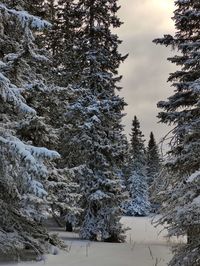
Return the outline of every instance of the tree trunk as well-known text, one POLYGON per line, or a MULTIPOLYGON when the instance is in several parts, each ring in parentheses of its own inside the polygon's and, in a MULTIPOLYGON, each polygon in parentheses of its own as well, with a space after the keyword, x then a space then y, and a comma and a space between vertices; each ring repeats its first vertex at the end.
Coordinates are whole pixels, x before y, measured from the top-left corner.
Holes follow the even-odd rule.
POLYGON ((200 225, 192 225, 194 226, 190 226, 187 232, 187 243, 190 244, 194 243, 198 241, 199 241, 200 237, 200 225))
POLYGON ((71 223, 67 221, 66 222, 66 231, 69 232, 73 232, 73 228, 71 223))

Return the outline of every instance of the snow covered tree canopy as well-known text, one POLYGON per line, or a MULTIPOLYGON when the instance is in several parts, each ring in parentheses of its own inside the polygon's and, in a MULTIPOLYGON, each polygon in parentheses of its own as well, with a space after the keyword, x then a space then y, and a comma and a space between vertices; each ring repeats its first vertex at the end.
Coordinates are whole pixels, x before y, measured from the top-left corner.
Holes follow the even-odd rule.
POLYGON ((47 178, 48 172, 45 162, 52 159, 59 158, 59 154, 55 151, 51 151, 45 148, 32 146, 31 143, 26 143, 21 140, 17 133, 21 123, 25 123, 28 118, 36 116, 36 111, 32 107, 28 105, 24 96, 32 83, 43 83, 41 76, 36 73, 36 63, 47 59, 38 51, 34 43, 34 38, 31 29, 36 30, 40 30, 46 27, 50 27, 49 23, 31 15, 24 11, 18 11, 7 6, 1 3, 0 8, 0 115, 0 185, 1 183, 0 204, 1 213, 0 226, 1 233, 0 240, 0 252, 7 252, 24 248, 25 246, 31 248, 40 253, 45 251, 47 247, 45 242, 55 241, 48 235, 45 229, 37 224, 42 217, 40 208, 43 208, 45 198, 47 194, 43 186, 43 180, 47 178))
POLYGON ((18 20, 22 27, 24 28, 28 26, 30 28, 28 29, 33 29, 42 30, 47 27, 50 27, 51 25, 50 23, 40 18, 29 14, 28 12, 24 11, 20 11, 13 9, 7 8, 6 5, 5 5, 1 3, 0 6, 1 13, 5 16, 10 17, 10 19, 14 19, 18 20))
POLYGON ((180 68, 169 76, 169 80, 175 89, 174 94, 165 101, 158 103, 158 106, 164 110, 158 114, 161 122, 174 125, 173 136, 171 142, 171 148, 167 164, 169 181, 166 189, 166 193, 163 193, 165 199, 164 218, 162 222, 168 222, 170 235, 188 235, 188 244, 178 251, 175 256, 170 265, 199 265, 200 243, 200 225, 199 221, 200 214, 199 193, 200 184, 199 181, 200 157, 200 57, 200 37, 199 18, 200 8, 199 1, 191 0, 184 1, 178 0, 175 3, 176 8, 173 19, 176 27, 176 32, 175 36, 165 35, 164 38, 154 40, 153 42, 172 47, 180 53, 169 59, 168 60, 176 64, 180 68), (190 178, 194 176, 197 178, 190 178))
POLYGON ((118 8, 117 1, 103 1, 96 0, 92 1, 77 1, 75 8, 77 17, 80 18, 81 25, 76 24, 75 33, 73 40, 75 41, 74 52, 74 56, 79 59, 79 64, 74 66, 73 72, 77 78, 73 81, 73 85, 71 89, 71 96, 67 115, 68 119, 63 135, 66 140, 64 155, 70 167, 76 167, 84 164, 83 175, 79 177, 81 188, 83 209, 85 210, 83 214, 83 221, 80 233, 82 238, 89 239, 96 239, 98 235, 101 235, 101 240, 106 240, 120 241, 123 231, 119 222, 121 211, 119 207, 123 197, 122 193, 120 170, 123 160, 124 146, 121 121, 123 108, 125 104, 123 99, 116 95, 116 90, 120 89, 118 82, 122 79, 118 74, 118 68, 120 63, 124 61, 126 57, 121 55, 118 51, 118 46, 121 42, 116 35, 111 32, 111 28, 122 25, 116 15, 118 8))

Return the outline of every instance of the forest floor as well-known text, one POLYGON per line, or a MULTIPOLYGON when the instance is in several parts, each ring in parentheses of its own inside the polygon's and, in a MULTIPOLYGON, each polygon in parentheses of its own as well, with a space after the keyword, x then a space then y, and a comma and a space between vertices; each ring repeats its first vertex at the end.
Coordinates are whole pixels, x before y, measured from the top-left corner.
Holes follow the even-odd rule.
MULTIPOLYGON (((151 224, 151 218, 147 217, 125 217, 121 220, 124 226, 131 228, 127 233, 127 238, 126 243, 119 244, 84 241, 79 239, 77 234, 73 233, 69 233, 59 230, 55 231, 65 240, 68 245, 68 252, 59 251, 57 255, 48 255, 39 262, 21 262, 16 264, 19 266, 39 266, 43 265, 52 266, 166 266, 172 257, 171 249, 177 242, 181 242, 185 240, 170 239, 166 238, 166 231, 160 226, 156 228, 151 224)), ((0 265, 9 265, 8 263, 4 264, 0 265)))

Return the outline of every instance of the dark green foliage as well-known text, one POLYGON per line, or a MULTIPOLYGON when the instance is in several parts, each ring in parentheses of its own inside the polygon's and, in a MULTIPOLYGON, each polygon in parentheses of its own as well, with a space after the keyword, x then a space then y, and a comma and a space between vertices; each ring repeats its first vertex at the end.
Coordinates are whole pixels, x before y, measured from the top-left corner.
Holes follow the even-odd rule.
POLYGON ((147 164, 146 163, 146 154, 144 143, 145 142, 143 133, 142 132, 140 129, 140 123, 136 116, 134 116, 134 120, 132 121, 131 138, 131 154, 134 160, 140 160, 143 165, 147 164))
POLYGON ((147 149, 147 172, 148 180, 148 184, 150 187, 152 183, 158 174, 159 174, 161 165, 161 159, 159 153, 158 147, 155 140, 153 132, 151 132, 150 135, 150 137, 147 149))
POLYGON ((158 107, 164 109, 159 114, 160 121, 174 126, 171 142, 171 147, 167 164, 167 183, 162 194, 164 198, 165 204, 163 209, 164 217, 160 222, 169 224, 169 231, 170 235, 188 235, 188 244, 178 249, 170 265, 176 266, 181 265, 186 266, 190 265, 195 266, 199 265, 200 243, 199 230, 200 226, 199 219, 200 212, 199 205, 200 177, 199 179, 200 161, 200 66, 200 57, 199 52, 200 46, 199 39, 200 33, 199 20, 200 6, 199 1, 191 0, 182 1, 182 0, 175 1, 176 8, 173 19, 175 23, 176 29, 175 36, 166 35, 161 39, 154 40, 154 42, 171 47, 178 50, 178 54, 167 60, 177 65, 180 69, 169 75, 169 80, 175 89, 174 94, 165 101, 158 103, 158 107))

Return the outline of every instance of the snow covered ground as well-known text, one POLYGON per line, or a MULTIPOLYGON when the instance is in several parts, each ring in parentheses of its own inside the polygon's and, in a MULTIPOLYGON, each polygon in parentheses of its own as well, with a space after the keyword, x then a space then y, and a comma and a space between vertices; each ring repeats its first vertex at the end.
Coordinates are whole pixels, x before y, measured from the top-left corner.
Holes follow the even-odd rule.
POLYGON ((131 217, 124 217, 122 220, 123 224, 131 228, 131 230, 127 231, 127 243, 121 244, 104 243, 96 242, 83 241, 79 239, 77 234, 58 231, 59 235, 67 242, 69 248, 68 252, 60 251, 58 255, 49 255, 45 257, 43 261, 39 262, 18 263, 17 266, 40 266, 45 264, 48 266, 166 266, 172 256, 170 249, 177 240, 178 239, 172 239, 170 240, 165 238, 166 231, 159 232, 163 229, 162 227, 154 228, 151 224, 151 218, 131 217))

